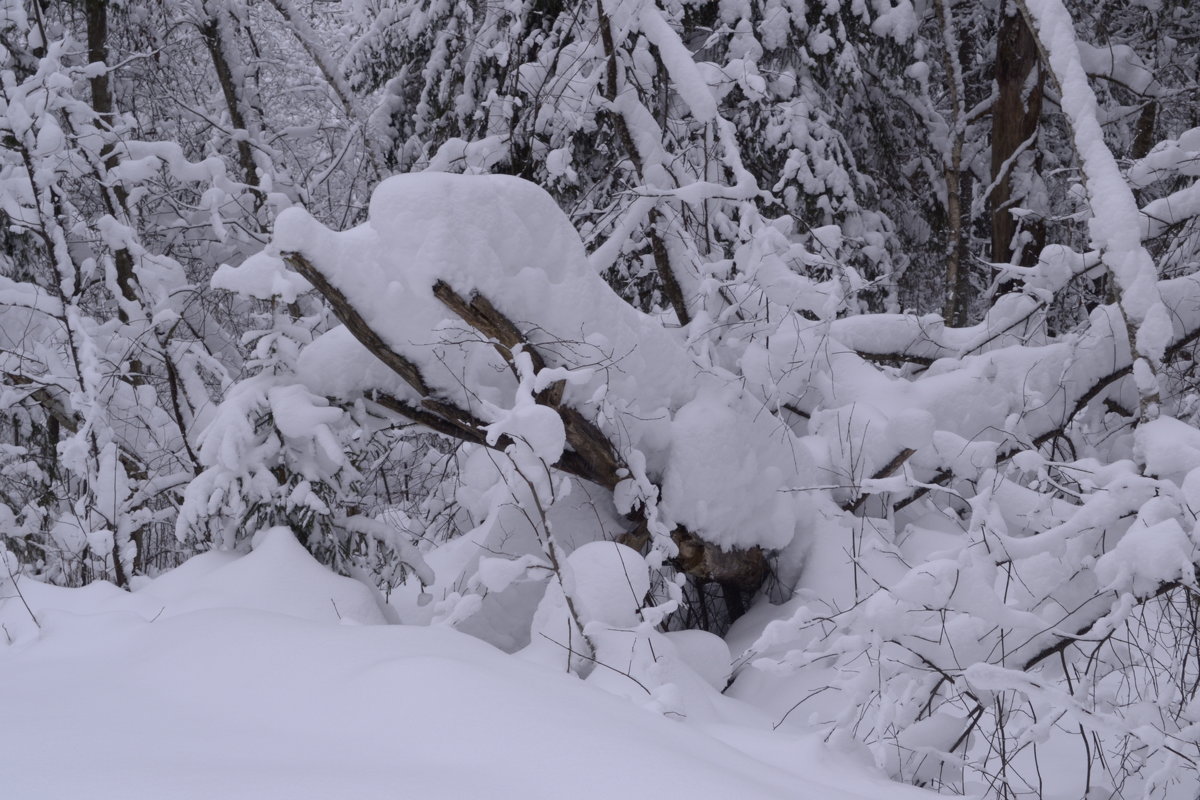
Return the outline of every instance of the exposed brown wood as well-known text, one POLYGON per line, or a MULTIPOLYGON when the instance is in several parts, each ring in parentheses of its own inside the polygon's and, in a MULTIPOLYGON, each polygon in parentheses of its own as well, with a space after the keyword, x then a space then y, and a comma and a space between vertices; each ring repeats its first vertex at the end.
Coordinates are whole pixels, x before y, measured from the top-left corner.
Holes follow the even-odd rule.
POLYGON ((735 588, 741 591, 754 591, 765 581, 767 574, 767 564, 765 553, 758 547, 746 549, 724 550, 700 539, 684 527, 677 527, 672 533, 672 538, 678 548, 678 555, 674 561, 680 570, 700 579, 718 583, 728 588, 735 588))
MULTIPOLYGON (((501 451, 513 443, 507 436, 499 436, 495 442, 489 443, 482 429, 484 424, 481 420, 471 419, 467 413, 448 404, 430 399, 424 399, 419 407, 387 393, 376 391, 371 394, 372 400, 384 408, 436 432, 457 440, 485 446, 501 451)), ((601 476, 595 474, 593 466, 577 453, 567 450, 554 466, 558 470, 609 488, 601 476)))
MULTIPOLYGON (((997 95, 992 114, 991 147, 991 164, 993 187, 989 197, 991 212, 991 254, 993 262, 1012 263, 1014 255, 1011 244, 1017 229, 1016 221, 1010 212, 1012 203, 1019 198, 1013 198, 1012 161, 1024 143, 1038 132, 1043 94, 1044 75, 1039 63, 1039 50, 1036 39, 1023 16, 1005 2, 1002 8, 996 48, 995 73, 997 95)), ((1035 240, 1018 254, 1015 263, 1029 265, 1035 262, 1037 253, 1041 250, 1044 228, 1035 226, 1035 240)))
MULTIPOLYGON (((486 336, 495 341, 494 348, 516 371, 513 357, 518 348, 529 355, 533 369, 536 373, 545 367, 545 360, 537 349, 528 343, 517 327, 492 305, 486 297, 475 293, 469 300, 464 299, 445 282, 438 280, 432 289, 435 296, 461 319, 486 336)), ((556 407, 561 401, 565 387, 563 381, 558 381, 539 393, 538 401, 556 407)))
POLYGON ((374 355, 403 379, 422 397, 433 394, 416 365, 390 347, 357 311, 341 291, 332 284, 303 254, 296 252, 282 253, 284 261, 310 282, 330 304, 335 315, 357 339, 374 355))
MULTIPOLYGON (((614 488, 620 479, 617 473, 621 465, 609 440, 594 424, 575 409, 562 403, 564 385, 560 380, 535 396, 538 402, 556 410, 563 422, 568 445, 588 467, 589 479, 609 489, 614 488)), ((466 323, 495 342, 497 350, 514 369, 514 354, 518 348, 529 355, 535 371, 544 368, 546 363, 538 349, 527 340, 514 323, 497 310, 490 301, 478 294, 466 300, 445 282, 440 281, 434 285, 434 295, 466 323)))
POLYGON ((1135 127, 1135 135, 1130 156, 1134 159, 1140 159, 1146 157, 1156 142, 1155 133, 1158 111, 1158 100, 1149 100, 1142 108, 1135 127))
MULTIPOLYGON (((891 460, 872 475, 871 480, 879 480, 893 475, 911 456, 915 454, 916 450, 911 448, 904 448, 891 460)), ((868 495, 861 494, 855 500, 842 506, 843 510, 850 512, 856 511, 865 501, 868 495)))

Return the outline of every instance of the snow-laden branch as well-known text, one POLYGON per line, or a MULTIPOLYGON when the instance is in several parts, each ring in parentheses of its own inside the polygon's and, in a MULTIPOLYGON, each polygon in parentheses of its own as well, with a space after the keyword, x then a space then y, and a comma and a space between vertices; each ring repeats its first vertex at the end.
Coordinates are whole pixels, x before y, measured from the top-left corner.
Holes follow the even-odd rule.
POLYGON ((243 273, 249 292, 296 282, 268 275, 286 261, 327 298, 345 328, 336 328, 300 352, 299 376, 313 393, 346 398, 363 395, 409 418, 465 441, 499 447, 501 433, 513 441, 546 442, 549 428, 560 430, 564 444, 545 452, 547 463, 613 491, 617 507, 684 569, 704 579, 750 589, 764 578, 765 549, 786 546, 796 536, 805 500, 778 490, 808 481, 791 434, 778 428, 752 396, 724 392, 719 376, 695 363, 682 336, 627 305, 590 268, 577 235, 548 196, 528 183, 510 178, 428 174, 389 179, 376 190, 367 225, 333 234, 300 209, 280 216, 272 248, 222 276, 222 284, 236 288, 243 273), (744 473, 726 471, 726 464, 745 464, 744 473))
POLYGON ((1074 29, 1074 21, 1061 0, 1017 0, 1037 36, 1045 58, 1058 84, 1063 111, 1070 124, 1093 215, 1089 223, 1091 238, 1101 251, 1101 258, 1115 278, 1120 291, 1120 307, 1127 320, 1141 365, 1135 367, 1144 419, 1154 418, 1158 413, 1159 388, 1156 371, 1170 338, 1170 321, 1157 287, 1158 274, 1154 261, 1142 243, 1142 229, 1137 202, 1105 140, 1098 116, 1098 105, 1085 68, 1074 29))

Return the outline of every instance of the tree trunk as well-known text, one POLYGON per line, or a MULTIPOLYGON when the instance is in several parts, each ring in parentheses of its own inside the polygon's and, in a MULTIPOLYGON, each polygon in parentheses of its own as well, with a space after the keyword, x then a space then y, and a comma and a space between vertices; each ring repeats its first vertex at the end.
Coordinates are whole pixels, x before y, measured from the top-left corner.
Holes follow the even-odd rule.
POLYGON ((1040 67, 1038 46, 1022 15, 1006 3, 1002 11, 996 46, 995 75, 997 94, 992 116, 991 165, 993 186, 990 196, 991 222, 991 258, 996 263, 1033 264, 1044 242, 1044 224, 1038 223, 1033 226, 1033 241, 1014 253, 1013 240, 1017 230, 1017 222, 1010 212, 1011 206, 1022 198, 1013 194, 1013 173, 1017 159, 1037 134, 1043 94, 1044 75, 1040 67))
MULTIPOLYGON (((86 0, 85 6, 88 58, 91 63, 108 63, 108 0, 86 0)), ((116 280, 121 296, 117 304, 118 319, 123 323, 131 322, 127 306, 139 304, 133 255, 128 248, 114 249, 113 256, 116 280)), ((102 125, 112 128, 115 117, 115 104, 113 99, 107 70, 96 73, 90 80, 92 106, 102 125)), ((113 183, 110 188, 102 186, 101 191, 108 211, 115 219, 127 212, 128 195, 121 183, 113 183)), ((114 527, 113 556, 115 583, 122 588, 128 587, 128 574, 122 558, 120 536, 116 535, 117 520, 112 520, 114 527)), ((143 530, 133 532, 134 555, 130 567, 134 572, 143 571, 143 530)), ((101 151, 104 172, 110 172, 120 165, 120 157, 110 144, 101 151)), ((129 361, 128 383, 136 387, 143 382, 143 365, 136 358, 129 361)), ((131 478, 140 481, 146 478, 141 470, 129 473, 131 478)))
POLYGON ((963 214, 964 175, 962 159, 966 129, 965 86, 962 69, 963 55, 954 22, 950 0, 938 0, 937 5, 941 18, 944 47, 943 55, 951 103, 951 136, 949 153, 943 155, 946 196, 947 235, 946 246, 946 281, 943 317, 950 325, 964 326, 968 323, 970 282, 965 268, 966 236, 963 214))

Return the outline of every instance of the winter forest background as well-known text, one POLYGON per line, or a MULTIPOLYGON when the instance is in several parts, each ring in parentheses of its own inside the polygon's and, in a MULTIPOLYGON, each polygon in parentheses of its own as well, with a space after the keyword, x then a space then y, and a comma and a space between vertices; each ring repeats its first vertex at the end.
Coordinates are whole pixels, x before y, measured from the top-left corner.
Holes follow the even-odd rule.
POLYGON ((824 747, 860 747, 894 781, 988 797, 1196 797, 1200 783, 1200 377, 1200 3, 1164 0, 0 0, 0 666, 49 642, 54 608, 88 609, 98 582, 166 597, 171 570, 197 554, 222 550, 223 567, 300 545, 329 570, 372 588, 370 621, 449 627, 624 695, 681 725, 750 708, 780 730, 818 731, 824 747))

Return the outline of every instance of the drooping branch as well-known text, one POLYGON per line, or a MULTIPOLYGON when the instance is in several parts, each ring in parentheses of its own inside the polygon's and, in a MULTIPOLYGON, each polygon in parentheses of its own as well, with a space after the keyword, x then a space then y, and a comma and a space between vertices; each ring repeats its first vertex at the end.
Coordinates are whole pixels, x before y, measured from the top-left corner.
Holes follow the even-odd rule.
MULTIPOLYGON (((609 440, 595 425, 572 407, 561 402, 565 383, 559 380, 536 395, 537 402, 557 411, 564 424, 567 441, 571 448, 589 467, 589 479, 611 490, 620 479, 618 471, 622 466, 609 440)), ((439 281, 434 287, 434 294, 466 323, 498 343, 497 350, 515 369, 514 354, 518 348, 529 354, 535 370, 545 368, 545 360, 536 347, 529 343, 520 330, 485 298, 477 294, 469 300, 462 298, 446 282, 439 281)))
MULTIPOLYGON (((1053 643, 1045 647, 1029 658, 1022 666, 1022 671, 1029 671, 1048 658, 1064 651, 1071 645, 1082 641, 1095 643, 1102 640, 1088 638, 1095 635, 1094 629, 1103 617, 1078 628, 1074 635, 1068 636, 1062 635, 1053 643)), ((1179 581, 1170 581, 1162 584, 1149 594, 1141 597, 1135 597, 1136 604, 1141 605, 1146 603, 1180 588, 1189 588, 1179 581)), ((1103 638, 1109 638, 1112 634, 1110 630, 1104 634, 1103 638)))
POLYGON ((364 347, 402 378, 422 397, 430 396, 432 392, 415 364, 391 348, 367 322, 339 289, 334 286, 303 254, 296 252, 281 253, 286 263, 310 282, 330 304, 335 315, 364 347))
MULTIPOLYGON (((515 369, 514 354, 519 347, 529 355, 535 372, 545 369, 545 361, 538 349, 529 344, 516 326, 494 307, 491 302, 481 295, 475 293, 469 301, 461 297, 446 282, 438 280, 433 287, 434 296, 461 319, 483 335, 495 341, 495 350, 515 369)), ((560 404, 565 386, 564 381, 557 381, 538 394, 538 401, 544 404, 556 407, 560 404)))
MULTIPOLYGON (((889 462, 879 469, 871 476, 871 480, 881 480, 891 476, 904 465, 909 458, 917 452, 912 448, 902 448, 889 462)), ((843 510, 852 513, 858 510, 869 496, 863 492, 854 500, 842 506, 843 510)))
POLYGON ((1161 350, 1168 342, 1160 341, 1157 332, 1162 326, 1150 325, 1148 338, 1141 335, 1146 317, 1165 311, 1157 285, 1157 268, 1142 239, 1138 203, 1104 138, 1098 114, 1098 104, 1082 63, 1072 15, 1061 0, 1014 0, 1034 36, 1042 59, 1059 90, 1063 112, 1072 132, 1072 139, 1092 208, 1093 219, 1089 229, 1101 252, 1102 260, 1114 278, 1119 291, 1117 303, 1137 355, 1134 369, 1145 373, 1137 380, 1141 420, 1153 420, 1159 415, 1161 350))
MULTIPOLYGON (((1031 442, 1033 447, 1037 448, 1063 435, 1073 419, 1109 387, 1133 373, 1132 361, 1094 380, 1088 388, 1081 393, 1070 411, 1064 415, 1059 424, 1034 436, 1031 442)), ((898 511, 918 500, 930 491, 929 487, 935 485, 944 485, 953 478, 954 474, 951 469, 942 469, 929 478, 912 494, 896 503, 893 510, 898 511)), ((1164 360, 1169 359, 1200 338, 1200 326, 1176 338, 1164 353, 1164 360)), ((996 460, 997 465, 1008 461, 1026 448, 1022 446, 1016 446, 997 453, 996 460)))
MULTIPOLYGON (((420 406, 414 405, 386 392, 374 391, 370 396, 373 401, 385 409, 438 433, 457 440, 491 448, 501 452, 513 442, 508 436, 501 436, 489 443, 482 429, 485 423, 472 417, 468 413, 446 403, 427 398, 422 401, 420 406)), ((558 470, 600 485, 606 485, 602 478, 594 474, 590 463, 573 451, 566 450, 554 466, 558 470)))
MULTIPOLYGON (((716 582, 727 587, 727 598, 736 605, 739 591, 755 591, 765 579, 767 571, 765 553, 758 547, 743 550, 723 551, 681 526, 672 531, 672 539, 679 551, 674 562, 681 570, 702 580, 716 582)), ((600 484, 611 491, 620 480, 619 471, 623 466, 612 444, 602 432, 576 409, 562 402, 563 383, 559 381, 536 396, 538 403, 555 409, 562 420, 570 450, 564 453, 564 459, 573 455, 577 463, 558 462, 555 467, 600 484)), ((515 369, 512 356, 518 349, 529 354, 535 369, 544 367, 545 359, 512 322, 499 311, 483 296, 476 294, 469 299, 464 298, 440 280, 434 287, 434 294, 465 322, 497 342, 497 349, 515 369)), ((639 550, 649 542, 649 533, 639 512, 634 513, 638 525, 633 538, 639 550)), ((745 610, 730 605, 731 613, 736 617, 745 610)))

